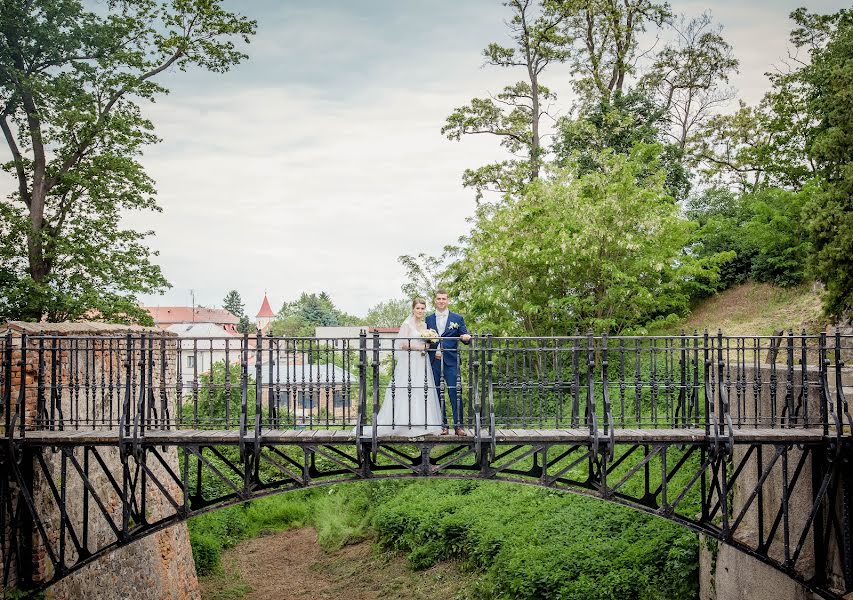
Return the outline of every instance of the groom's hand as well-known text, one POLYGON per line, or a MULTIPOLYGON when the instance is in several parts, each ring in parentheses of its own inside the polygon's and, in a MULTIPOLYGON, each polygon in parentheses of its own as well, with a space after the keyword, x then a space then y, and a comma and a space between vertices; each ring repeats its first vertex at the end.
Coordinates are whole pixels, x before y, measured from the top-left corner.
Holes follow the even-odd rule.
POLYGON ((465 343, 468 343, 471 339, 471 335, 466 333, 460 336, 460 340, 465 343))

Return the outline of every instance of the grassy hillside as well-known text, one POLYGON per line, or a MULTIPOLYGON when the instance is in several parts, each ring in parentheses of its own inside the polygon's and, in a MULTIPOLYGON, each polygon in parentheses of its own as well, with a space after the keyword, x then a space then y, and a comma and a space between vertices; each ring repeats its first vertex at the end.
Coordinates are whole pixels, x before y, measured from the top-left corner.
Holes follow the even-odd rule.
POLYGON ((684 323, 657 333, 677 334, 682 328, 688 332, 707 328, 714 333, 719 327, 726 335, 770 334, 779 329, 799 331, 804 328, 810 333, 822 330, 826 323, 821 314, 821 304, 819 294, 811 285, 783 288, 764 283, 746 283, 722 292, 695 305, 691 315, 684 323))

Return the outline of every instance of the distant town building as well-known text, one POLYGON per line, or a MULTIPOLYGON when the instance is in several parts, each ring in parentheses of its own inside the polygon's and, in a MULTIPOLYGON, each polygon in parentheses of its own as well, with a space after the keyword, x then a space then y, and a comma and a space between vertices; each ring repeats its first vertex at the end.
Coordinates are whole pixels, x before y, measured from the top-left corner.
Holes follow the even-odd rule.
POLYGON ((166 330, 176 334, 181 338, 180 344, 181 352, 181 368, 185 374, 182 378, 188 384, 193 373, 199 374, 208 372, 212 364, 219 362, 227 362, 232 365, 240 360, 241 343, 240 334, 233 330, 225 329, 216 323, 178 323, 168 326, 166 330))
POLYGON ((152 317, 156 326, 162 329, 168 329, 171 325, 182 324, 200 324, 207 323, 215 325, 228 334, 237 333, 236 329, 240 319, 225 309, 214 309, 198 307, 169 306, 161 307, 143 307, 152 317))
POLYGON ((265 294, 260 309, 256 317, 256 326, 259 331, 266 332, 266 330, 274 319, 276 315, 272 310, 266 294, 265 294))

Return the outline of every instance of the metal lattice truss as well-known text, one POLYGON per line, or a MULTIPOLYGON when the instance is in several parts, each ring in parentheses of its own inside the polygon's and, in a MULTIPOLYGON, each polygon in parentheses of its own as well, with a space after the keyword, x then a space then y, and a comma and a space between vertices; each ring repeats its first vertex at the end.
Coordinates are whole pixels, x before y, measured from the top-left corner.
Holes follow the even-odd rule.
POLYGON ((823 597, 833 598, 849 586, 853 569, 851 558, 849 448, 821 443, 789 443, 781 440, 738 443, 729 450, 716 453, 712 443, 649 440, 599 445, 597 451, 589 439, 569 443, 529 431, 520 435, 505 432, 493 446, 458 440, 421 440, 380 444, 305 440, 259 445, 241 453, 238 445, 213 443, 210 435, 198 443, 188 438, 174 445, 126 444, 121 450, 104 444, 4 446, 1 518, 13 526, 2 531, 4 581, 15 568, 19 579, 28 575, 25 566, 32 556, 43 556, 46 566, 38 580, 30 581, 31 589, 42 589, 110 551, 200 513, 272 494, 320 485, 391 478, 478 478, 536 485, 596 497, 669 519, 746 553, 789 575, 823 597), (814 567, 834 560, 845 581, 829 581, 825 570, 814 567), (782 479, 782 489, 767 484, 769 479, 782 479), (42 505, 35 503, 38 485, 42 492, 42 505))

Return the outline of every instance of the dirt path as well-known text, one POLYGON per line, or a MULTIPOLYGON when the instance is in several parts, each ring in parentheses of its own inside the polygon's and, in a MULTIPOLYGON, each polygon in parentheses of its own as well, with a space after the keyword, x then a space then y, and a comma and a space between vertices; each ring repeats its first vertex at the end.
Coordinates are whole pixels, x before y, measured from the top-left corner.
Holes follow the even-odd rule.
POLYGON ((394 600, 398 599, 451 600, 459 596, 473 577, 463 573, 455 563, 443 563, 425 571, 413 572, 402 557, 376 554, 369 542, 363 542, 328 554, 318 546, 316 533, 313 528, 302 528, 272 534, 243 542, 223 555, 224 575, 202 578, 202 600, 330 600, 344 597, 353 600, 394 600))

